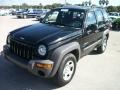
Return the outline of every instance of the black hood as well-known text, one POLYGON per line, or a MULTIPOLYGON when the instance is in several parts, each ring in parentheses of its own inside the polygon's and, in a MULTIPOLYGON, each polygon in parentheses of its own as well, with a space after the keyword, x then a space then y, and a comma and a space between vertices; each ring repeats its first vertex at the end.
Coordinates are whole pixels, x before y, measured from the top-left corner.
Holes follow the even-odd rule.
MULTIPOLYGON (((12 35, 13 37, 14 38, 23 42, 27 42, 32 44, 41 43, 43 42, 47 44, 52 44, 62 40, 68 38, 72 36, 76 36, 72 34, 74 33, 73 32, 77 31, 76 30, 72 28, 66 27, 61 27, 56 25, 52 25, 37 23, 39 24, 35 24, 25 27, 21 28, 15 31, 14 30, 12 35), (72 35, 69 35, 70 34, 72 35)), ((79 33, 75 33, 73 34, 77 34, 79 33)))

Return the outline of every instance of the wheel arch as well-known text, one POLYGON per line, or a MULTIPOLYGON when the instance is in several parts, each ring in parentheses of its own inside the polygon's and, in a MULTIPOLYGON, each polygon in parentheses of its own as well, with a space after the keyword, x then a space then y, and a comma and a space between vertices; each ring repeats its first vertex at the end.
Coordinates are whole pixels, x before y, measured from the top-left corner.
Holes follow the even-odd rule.
POLYGON ((53 52, 51 59, 53 60, 54 64, 53 69, 50 75, 50 77, 54 76, 56 73, 62 61, 62 60, 66 54, 70 53, 74 54, 78 62, 78 60, 79 60, 81 56, 81 52, 80 45, 78 42, 72 42, 61 46, 55 50, 53 52))
POLYGON ((107 40, 109 38, 109 34, 106 34, 107 40))
POLYGON ((110 30, 108 29, 103 32, 103 37, 106 36, 108 40, 109 37, 109 34, 110 30))
POLYGON ((79 50, 77 49, 73 50, 69 53, 73 53, 71 54, 75 55, 77 61, 78 61, 80 57, 79 56, 79 50))

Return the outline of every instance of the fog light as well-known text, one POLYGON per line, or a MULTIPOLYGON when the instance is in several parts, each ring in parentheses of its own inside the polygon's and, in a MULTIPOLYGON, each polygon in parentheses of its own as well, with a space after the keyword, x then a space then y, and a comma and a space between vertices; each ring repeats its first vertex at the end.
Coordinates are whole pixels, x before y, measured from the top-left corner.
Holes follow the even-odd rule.
POLYGON ((54 65, 50 64, 37 64, 35 65, 39 68, 50 69, 52 69, 52 66, 54 65))

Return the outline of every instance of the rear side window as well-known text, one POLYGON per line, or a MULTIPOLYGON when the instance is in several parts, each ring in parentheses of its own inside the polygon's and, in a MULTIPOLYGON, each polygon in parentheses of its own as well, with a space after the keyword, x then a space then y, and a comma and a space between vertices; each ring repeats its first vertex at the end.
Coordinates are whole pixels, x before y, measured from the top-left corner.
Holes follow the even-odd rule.
POLYGON ((87 14, 86 23, 88 26, 94 24, 96 24, 96 18, 94 12, 90 11, 92 12, 90 12, 87 14))
POLYGON ((105 10, 101 11, 103 12, 104 19, 105 21, 109 21, 108 14, 105 10))
POLYGON ((104 20, 102 12, 100 10, 96 10, 98 11, 95 11, 96 16, 98 24, 98 25, 102 25, 104 22, 104 20))

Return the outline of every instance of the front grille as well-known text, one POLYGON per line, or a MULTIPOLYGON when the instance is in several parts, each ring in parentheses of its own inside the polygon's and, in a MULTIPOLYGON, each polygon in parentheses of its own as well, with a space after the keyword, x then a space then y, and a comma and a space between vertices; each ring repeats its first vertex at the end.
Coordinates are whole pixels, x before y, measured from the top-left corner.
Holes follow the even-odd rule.
POLYGON ((33 47, 29 46, 17 41, 11 39, 10 44, 10 49, 13 53, 22 58, 30 60, 33 59, 34 54, 34 50, 35 51, 33 47))

